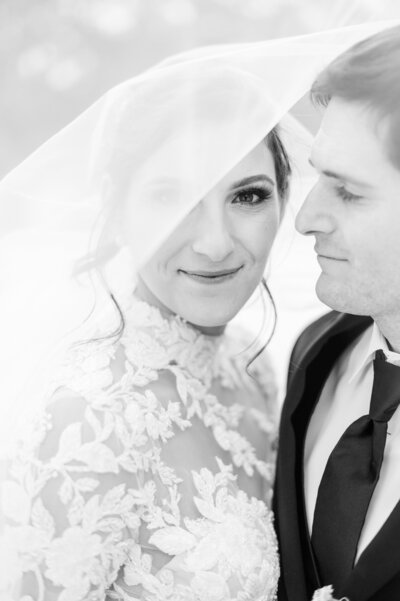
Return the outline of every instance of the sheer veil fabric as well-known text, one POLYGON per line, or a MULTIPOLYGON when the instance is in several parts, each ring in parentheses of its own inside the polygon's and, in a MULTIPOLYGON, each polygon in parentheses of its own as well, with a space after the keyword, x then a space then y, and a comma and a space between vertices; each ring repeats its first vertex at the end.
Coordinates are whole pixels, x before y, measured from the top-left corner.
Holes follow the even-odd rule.
MULTIPOLYGON (((2 364, 7 366, 2 384, 3 398, 13 399, 24 389, 22 383, 38 381, 38 359, 49 357, 48 353, 91 314, 99 315, 110 304, 109 295, 91 267, 108 268, 108 282, 116 297, 135 281, 136 272, 208 190, 280 122, 289 154, 294 156, 295 181, 292 185, 292 196, 299 198, 299 182, 303 187, 309 174, 306 160, 310 135, 287 113, 306 92, 318 71, 348 46, 391 24, 380 22, 327 31, 310 35, 253 43, 197 49, 171 58, 140 75, 113 88, 4 178, 0 185, 0 281, 2 333, 1 352, 2 364), (132 244, 129 254, 121 245, 118 235, 118 212, 123 197, 129 197, 130 213, 134 217, 129 234, 132 244)), ((9 400, 4 403, 2 423, 10 424, 11 415, 22 410, 9 400)))
POLYGON ((6 176, 0 184, 0 313, 2 337, 0 345, 2 365, 7 365, 2 382, 2 451, 6 450, 11 421, 32 408, 35 403, 23 401, 23 390, 40 390, 41 374, 46 382, 45 365, 49 368, 55 345, 73 337, 76 330, 90 315, 95 319, 110 308, 109 292, 104 287, 104 278, 97 275, 100 270, 117 299, 134 286, 136 272, 168 236, 179 222, 211 188, 279 123, 288 151, 294 162, 293 197, 299 197, 310 176, 307 160, 310 134, 288 114, 293 105, 304 95, 320 69, 347 47, 392 23, 372 23, 303 36, 246 44, 230 45, 198 49, 168 59, 144 73, 113 88, 6 176), (131 219, 129 235, 131 243, 129 252, 121 245, 119 211, 124 197, 129 199, 131 219))

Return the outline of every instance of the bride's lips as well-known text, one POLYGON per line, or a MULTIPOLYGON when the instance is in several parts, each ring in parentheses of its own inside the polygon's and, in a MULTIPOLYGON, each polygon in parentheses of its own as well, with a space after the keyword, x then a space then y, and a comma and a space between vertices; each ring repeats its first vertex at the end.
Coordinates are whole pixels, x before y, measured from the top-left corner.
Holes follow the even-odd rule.
POLYGON ((238 272, 242 269, 243 265, 236 268, 227 269, 221 270, 210 271, 204 270, 187 270, 179 269, 178 273, 182 274, 195 281, 205 284, 214 284, 227 281, 234 278, 238 272))

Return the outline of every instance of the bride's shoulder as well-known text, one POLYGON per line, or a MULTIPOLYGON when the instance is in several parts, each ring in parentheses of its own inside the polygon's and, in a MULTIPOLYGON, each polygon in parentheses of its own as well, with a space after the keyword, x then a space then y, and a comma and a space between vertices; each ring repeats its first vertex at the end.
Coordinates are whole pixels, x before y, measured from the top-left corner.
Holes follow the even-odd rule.
MULTIPOLYGON (((99 340, 83 338, 76 342, 70 341, 58 346, 46 360, 42 360, 38 366, 36 376, 30 379, 17 403, 19 407, 15 425, 14 440, 17 450, 21 445, 27 446, 32 453, 40 452, 41 447, 52 440, 56 446, 54 435, 61 436, 62 432, 72 424, 76 424, 76 429, 83 427, 89 415, 88 409, 92 405, 100 404, 107 396, 106 392, 113 383, 115 378, 112 367, 117 345, 110 339, 99 340)), ((15 452, 13 443, 11 453, 15 452)))
POLYGON ((92 339, 82 340, 73 344, 67 348, 57 357, 53 376, 50 381, 50 385, 55 391, 59 388, 68 388, 82 394, 88 393, 101 390, 109 386, 113 383, 115 375, 112 365, 116 358, 118 353, 118 343, 111 338, 92 339))
POLYGON ((132 444, 136 447, 138 460, 152 449, 163 436, 168 437, 174 424, 182 428, 186 426, 174 399, 176 392, 172 379, 158 377, 156 371, 145 365, 140 369, 128 362, 121 341, 117 336, 80 341, 62 352, 55 363, 51 381, 32 402, 32 411, 20 422, 16 440, 16 452, 22 445, 25 453, 31 457, 38 456, 43 461, 48 462, 65 455, 67 461, 72 452, 94 472, 117 473, 121 467, 117 460, 118 456, 132 444))
POLYGON ((81 420, 84 412, 93 411, 117 415, 124 419, 128 405, 131 412, 134 406, 146 404, 155 411, 162 409, 164 399, 173 399, 178 395, 174 375, 165 369, 170 360, 167 337, 173 335, 165 326, 165 322, 157 311, 143 303, 135 303, 134 308, 131 306, 120 329, 104 328, 93 328, 59 351, 52 365, 52 376, 48 378, 49 383, 46 393, 46 405, 50 413, 64 411, 63 405, 80 408, 81 420))

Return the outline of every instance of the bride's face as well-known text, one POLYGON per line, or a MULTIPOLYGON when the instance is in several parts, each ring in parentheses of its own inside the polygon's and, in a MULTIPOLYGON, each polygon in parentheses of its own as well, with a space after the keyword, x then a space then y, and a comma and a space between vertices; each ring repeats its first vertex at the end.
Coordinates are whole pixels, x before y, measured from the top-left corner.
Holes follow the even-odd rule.
POLYGON ((281 209, 277 190, 276 177, 273 157, 265 142, 262 142, 246 156, 210 190, 182 221, 156 253, 139 272, 138 294, 145 299, 181 317, 209 333, 218 333, 235 315, 249 298, 261 280, 269 253, 279 225, 281 209))

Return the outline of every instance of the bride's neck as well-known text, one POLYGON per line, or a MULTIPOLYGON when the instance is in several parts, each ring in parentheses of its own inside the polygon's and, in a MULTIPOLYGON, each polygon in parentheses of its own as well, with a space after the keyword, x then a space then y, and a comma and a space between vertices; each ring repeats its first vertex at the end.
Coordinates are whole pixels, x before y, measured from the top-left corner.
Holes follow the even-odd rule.
MULTIPOLYGON (((173 311, 163 304, 161 300, 157 297, 156 297, 143 280, 139 276, 134 292, 135 296, 139 299, 157 308, 164 318, 168 319, 176 315, 173 311)), ((226 325, 216 326, 201 326, 188 322, 192 326, 198 330, 203 334, 210 336, 217 336, 222 335, 225 329, 226 325)))

